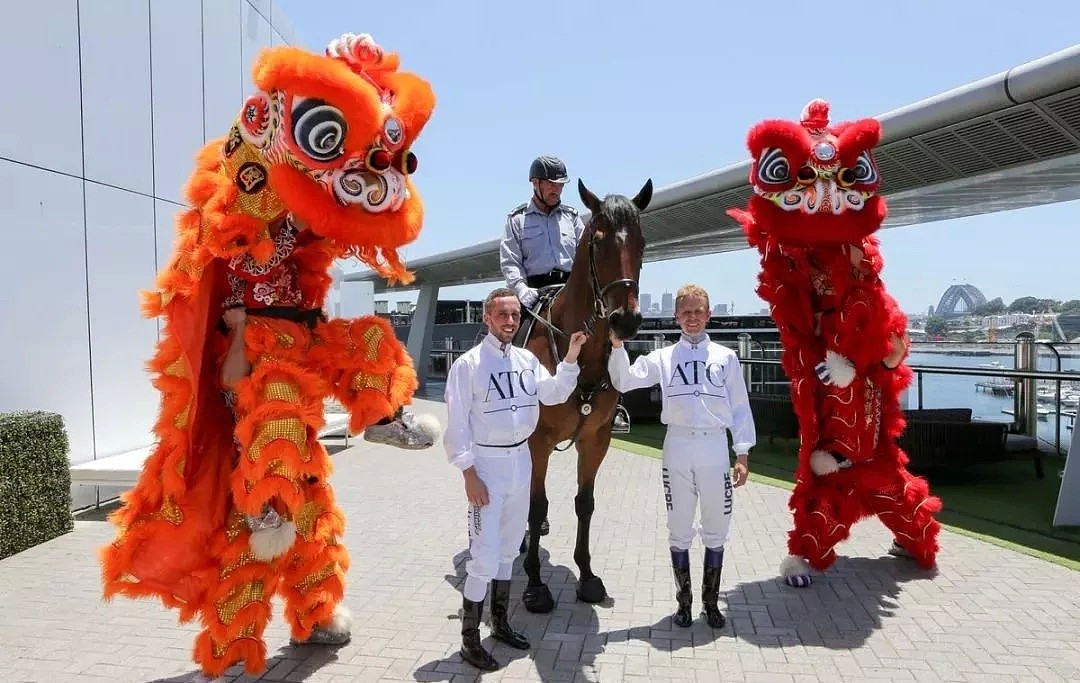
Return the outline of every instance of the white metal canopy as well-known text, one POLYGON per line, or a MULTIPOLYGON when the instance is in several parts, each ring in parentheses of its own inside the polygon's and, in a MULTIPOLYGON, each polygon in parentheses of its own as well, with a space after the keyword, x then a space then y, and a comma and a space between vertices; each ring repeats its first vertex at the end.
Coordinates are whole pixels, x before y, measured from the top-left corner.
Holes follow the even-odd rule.
MULTIPOLYGON (((881 193, 888 198, 889 215, 883 227, 895 227, 1080 199, 1080 49, 1078 45, 877 117, 883 127, 883 141, 874 151, 883 180, 881 193)), ((647 262, 744 249, 748 246, 738 224, 725 214, 728 208, 745 206, 751 192, 748 177, 750 159, 658 190, 642 218, 647 262)), ((344 281, 375 281, 375 291, 404 291, 427 286, 442 287, 501 280, 498 238, 456 250, 417 259, 406 264, 417 276, 413 284, 389 288, 377 273, 369 270, 345 275, 344 281)))

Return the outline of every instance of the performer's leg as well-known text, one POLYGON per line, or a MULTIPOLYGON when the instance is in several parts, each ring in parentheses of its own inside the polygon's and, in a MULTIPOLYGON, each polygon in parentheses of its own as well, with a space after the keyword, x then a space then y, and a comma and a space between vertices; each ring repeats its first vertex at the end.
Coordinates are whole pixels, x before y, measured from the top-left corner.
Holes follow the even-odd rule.
MULTIPOLYGON (((236 385, 238 423, 235 431, 241 450, 232 480, 232 494, 237 507, 246 514, 258 519, 275 510, 286 522, 283 528, 293 532, 291 517, 296 516, 306 501, 305 482, 310 476, 322 481, 329 473, 329 460, 316 432, 323 422, 323 401, 328 387, 307 360, 311 339, 307 327, 286 321, 255 318, 248 320, 246 340, 253 358, 251 374, 236 385)), ((292 543, 279 532, 280 542, 269 544, 265 550, 273 556, 280 556, 292 543)))
POLYGON ((664 488, 664 498, 667 510, 668 539, 676 588, 677 610, 671 620, 680 627, 689 627, 692 622, 692 584, 690 575, 689 552, 693 537, 693 521, 697 510, 698 494, 690 465, 691 459, 686 451, 692 442, 685 439, 674 439, 670 437, 664 443, 662 473, 664 488))
POLYGON ((249 545, 251 534, 244 515, 234 510, 230 515, 227 527, 213 544, 223 546, 220 580, 207 596, 201 615, 204 628, 195 639, 195 659, 207 677, 221 676, 229 667, 238 662, 243 662, 248 673, 258 675, 264 671, 266 664, 266 647, 262 636, 271 614, 270 599, 276 590, 279 579, 278 568, 273 564, 256 559, 249 545))
POLYGON ((513 630, 508 621, 508 616, 513 562, 519 553, 519 542, 526 530, 530 501, 531 457, 527 447, 523 447, 518 454, 511 456, 515 462, 513 481, 514 488, 509 492, 504 502, 500 522, 500 561, 492 583, 491 608, 491 633, 492 637, 518 649, 528 649, 530 644, 523 634, 513 630))
POLYGON ((802 587, 809 584, 809 567, 820 571, 828 568, 835 560, 834 547, 849 536, 851 527, 862 515, 862 506, 856 495, 852 495, 850 480, 844 473, 851 470, 843 470, 839 473, 819 477, 810 475, 805 479, 798 478, 788 505, 793 511, 795 527, 789 532, 788 547, 790 555, 782 563, 781 572, 792 586, 802 587))
POLYGON ((695 452, 695 479, 702 494, 700 498, 702 538, 705 549, 702 588, 703 614, 711 627, 722 628, 726 622, 718 607, 719 588, 722 570, 724 547, 728 540, 734 500, 730 469, 727 465, 727 444, 726 439, 720 444, 705 442, 700 444, 695 452), (723 463, 717 463, 719 453, 723 453, 723 463))
POLYGON ((352 617, 341 603, 344 591, 345 575, 349 565, 347 549, 339 543, 344 527, 343 515, 335 504, 332 488, 326 480, 310 481, 306 487, 307 501, 295 519, 297 538, 289 553, 283 560, 283 578, 281 590, 286 602, 285 613, 291 629, 291 636, 294 643, 341 645, 349 642, 352 617))
POLYGON ((876 514, 885 526, 894 533, 896 543, 913 558, 921 568, 930 569, 935 567, 940 524, 934 516, 943 508, 940 499, 930 494, 928 482, 923 478, 914 476, 903 467, 876 460, 865 465, 873 476, 864 479, 869 483, 885 483, 860 492, 866 508, 876 514))

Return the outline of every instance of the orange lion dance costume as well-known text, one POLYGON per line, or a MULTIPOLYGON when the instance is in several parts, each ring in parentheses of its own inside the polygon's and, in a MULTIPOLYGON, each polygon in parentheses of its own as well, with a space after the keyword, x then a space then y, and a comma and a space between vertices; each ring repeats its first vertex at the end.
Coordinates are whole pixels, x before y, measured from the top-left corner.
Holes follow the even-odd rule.
POLYGON ((767 119, 750 129, 747 144, 753 159, 750 180, 754 193, 746 210, 730 210, 762 257, 757 293, 769 303, 784 349, 782 364, 789 378, 801 438, 794 489, 789 502, 795 521, 788 539, 789 556, 781 563, 781 573, 792 586, 810 586, 810 569, 825 570, 835 561, 835 546, 849 536, 851 526, 865 516, 876 515, 895 535, 893 554, 910 555, 922 568, 934 567, 938 544, 940 500, 930 495, 928 482, 907 472, 908 458, 895 441, 905 426, 898 398, 911 381, 913 372, 904 364, 906 319, 879 277, 883 265, 876 233, 886 216, 885 199, 876 194, 881 181, 871 150, 880 141, 880 122, 868 119, 829 126, 829 103, 816 99, 806 106, 800 122, 767 119))
POLYGON ((174 257, 157 278, 157 290, 144 296, 144 313, 164 318, 163 337, 149 365, 163 400, 155 431, 159 439, 136 485, 112 519, 121 531, 102 552, 104 596, 155 597, 178 612, 182 623, 199 617, 203 627, 193 649, 203 677, 216 677, 239 661, 254 675, 265 669, 266 647, 262 638, 274 594, 281 594, 294 641, 337 643, 348 641, 348 614, 341 604, 349 556, 339 540, 345 524, 328 482, 332 463, 318 438, 325 398, 331 394, 351 412, 349 431, 358 433, 408 402, 418 384, 410 358, 384 319, 326 320, 320 311, 332 281, 328 272, 335 259, 357 257, 391 280, 412 281, 395 251, 416 238, 421 228, 423 207, 410 179, 417 162, 410 148, 433 112, 435 100, 427 81, 398 69, 399 56, 385 52, 367 36, 346 35, 330 44, 324 57, 288 46, 264 50, 253 67, 257 92, 248 99, 228 135, 203 147, 186 191, 193 208, 179 214, 174 257), (245 307, 244 353, 251 372, 226 393, 219 377, 229 341, 221 324, 224 309, 245 307))

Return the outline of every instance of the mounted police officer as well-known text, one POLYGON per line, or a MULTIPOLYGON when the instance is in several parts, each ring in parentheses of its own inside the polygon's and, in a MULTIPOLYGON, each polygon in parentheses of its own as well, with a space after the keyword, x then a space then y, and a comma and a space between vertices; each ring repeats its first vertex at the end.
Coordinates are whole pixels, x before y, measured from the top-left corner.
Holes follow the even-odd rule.
POLYGON ((533 161, 530 167, 529 179, 533 189, 531 200, 518 206, 508 215, 501 245, 500 264, 507 286, 514 290, 523 306, 532 309, 539 299, 539 290, 550 285, 565 284, 571 270, 577 245, 584 230, 584 224, 576 209, 561 202, 562 190, 569 179, 565 164, 555 156, 540 156, 533 161))
MULTIPOLYGON (((582 218, 576 209, 561 202, 562 191, 569 178, 565 164, 556 156, 542 155, 533 160, 530 166, 529 179, 533 190, 531 200, 516 207, 508 215, 500 250, 500 264, 507 286, 516 293, 524 309, 535 310, 541 298, 541 289, 555 285, 563 285, 568 280, 577 247, 585 228, 582 218)), ((629 431, 629 420, 624 408, 620 404, 614 418, 613 431, 624 433, 629 431)))

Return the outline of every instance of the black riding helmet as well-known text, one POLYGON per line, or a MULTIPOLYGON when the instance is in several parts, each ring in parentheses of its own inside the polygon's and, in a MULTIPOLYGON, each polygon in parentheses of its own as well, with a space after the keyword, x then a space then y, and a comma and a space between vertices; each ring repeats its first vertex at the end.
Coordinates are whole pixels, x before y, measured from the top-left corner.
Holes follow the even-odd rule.
POLYGON ((544 155, 536 158, 532 163, 530 167, 530 171, 529 180, 538 179, 562 184, 567 183, 569 179, 565 165, 561 160, 556 157, 548 155, 544 155))

